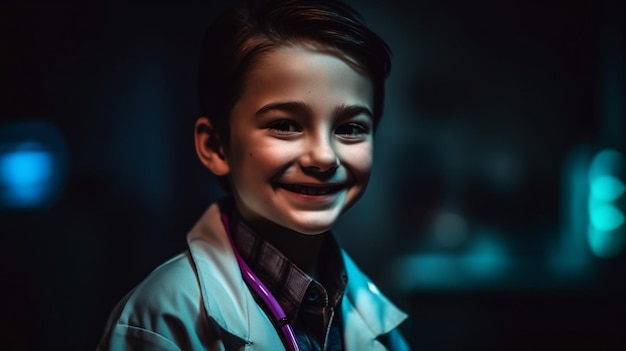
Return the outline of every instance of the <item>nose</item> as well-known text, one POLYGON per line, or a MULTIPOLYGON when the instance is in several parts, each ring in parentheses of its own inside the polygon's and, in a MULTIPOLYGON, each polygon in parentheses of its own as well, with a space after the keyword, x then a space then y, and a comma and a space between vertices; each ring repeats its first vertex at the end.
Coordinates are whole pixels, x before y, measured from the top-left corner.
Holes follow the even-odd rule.
POLYGON ((308 149, 301 159, 301 166, 305 173, 315 176, 332 176, 335 172, 339 165, 337 154, 330 140, 324 137, 316 138, 308 145, 308 149))

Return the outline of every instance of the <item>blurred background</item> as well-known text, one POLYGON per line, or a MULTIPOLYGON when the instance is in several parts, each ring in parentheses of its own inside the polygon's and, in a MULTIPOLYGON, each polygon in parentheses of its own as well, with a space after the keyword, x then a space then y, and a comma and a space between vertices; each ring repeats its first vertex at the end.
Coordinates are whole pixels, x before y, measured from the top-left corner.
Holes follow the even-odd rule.
MULTIPOLYGON (((388 81, 385 114, 377 133, 374 173, 366 195, 335 227, 341 243, 384 292, 411 314, 403 329, 414 349, 563 349, 608 350, 626 348, 626 240, 624 64, 624 4, 619 1, 472 1, 367 1, 349 1, 394 51, 393 71, 388 81)), ((185 248, 185 235, 209 204, 221 195, 217 183, 196 159, 192 141, 193 124, 197 116, 195 77, 199 44, 207 24, 228 4, 220 2, 158 3, 128 3, 120 4, 3 3, 0 7, 0 276, 2 296, 0 311, 0 348, 8 350, 62 349, 67 350, 94 349, 113 305, 156 266, 185 248)))

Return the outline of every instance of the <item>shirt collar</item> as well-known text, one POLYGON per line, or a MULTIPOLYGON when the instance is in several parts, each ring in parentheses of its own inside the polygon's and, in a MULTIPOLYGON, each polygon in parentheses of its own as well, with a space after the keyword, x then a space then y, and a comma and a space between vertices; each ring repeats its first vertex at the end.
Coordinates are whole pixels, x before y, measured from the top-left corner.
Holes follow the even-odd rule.
POLYGON ((329 307, 336 308, 342 299, 347 281, 341 250, 332 233, 326 233, 324 242, 321 248, 316 270, 319 281, 315 280, 290 261, 277 249, 258 235, 242 220, 234 213, 231 222, 233 241, 239 253, 253 271, 265 284, 284 310, 288 318, 292 321, 296 321, 303 302, 311 303, 311 299, 317 298, 319 303, 329 307))

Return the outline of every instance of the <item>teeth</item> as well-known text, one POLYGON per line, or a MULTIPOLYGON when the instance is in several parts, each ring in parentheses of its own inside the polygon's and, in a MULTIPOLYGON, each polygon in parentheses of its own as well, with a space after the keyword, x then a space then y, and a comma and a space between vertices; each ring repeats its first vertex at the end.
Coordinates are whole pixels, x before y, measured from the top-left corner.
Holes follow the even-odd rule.
POLYGON ((287 190, 303 194, 310 195, 323 195, 334 192, 339 188, 338 186, 320 187, 314 187, 304 186, 292 184, 282 184, 281 186, 287 190))

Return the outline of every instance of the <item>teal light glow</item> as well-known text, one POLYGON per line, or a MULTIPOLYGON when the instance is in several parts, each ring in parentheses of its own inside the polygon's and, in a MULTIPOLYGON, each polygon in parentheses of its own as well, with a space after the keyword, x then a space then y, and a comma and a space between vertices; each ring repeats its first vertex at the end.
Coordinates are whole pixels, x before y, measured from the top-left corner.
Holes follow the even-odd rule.
POLYGON ((623 251, 626 244, 626 237, 623 232, 617 231, 606 231, 598 230, 590 226, 588 240, 589 246, 594 255, 601 258, 610 258, 618 256, 623 251))
POLYGON ((408 256, 404 258, 400 263, 397 269, 394 270, 396 280, 402 288, 409 290, 416 287, 421 287, 454 288, 460 285, 467 283, 465 277, 461 276, 458 262, 458 258, 448 254, 430 253, 425 253, 408 256))
POLYGON ((505 273, 509 265, 510 258, 504 244, 492 237, 484 237, 478 239, 472 243, 468 252, 460 258, 461 260, 463 269, 467 275, 477 279, 495 278, 505 273))
POLYGON ((419 253, 403 257, 397 260, 395 266, 392 270, 394 275, 393 279, 400 289, 407 291, 415 289, 439 289, 450 290, 487 287, 502 283, 502 279, 506 277, 512 270, 515 263, 505 244, 491 235, 482 235, 473 241, 465 252, 459 254, 449 253, 419 253))
POLYGON ((590 221, 593 227, 601 231, 612 231, 618 228, 623 224, 625 219, 623 213, 615 206, 611 204, 602 204, 594 207, 590 209, 590 221))
POLYGON ((625 220, 623 195, 625 191, 624 178, 626 167, 626 162, 623 154, 613 149, 606 149, 597 153, 590 164, 588 175, 589 188, 588 209, 589 219, 588 240, 589 248, 597 257, 606 258, 616 257, 622 253, 626 244, 626 232, 624 224, 625 220))
POLYGON ((613 149, 604 149, 597 153, 590 164, 589 171, 589 179, 592 184, 597 179, 603 176, 616 176, 624 169, 624 155, 618 151, 613 149))
POLYGON ((591 181, 591 192, 594 197, 601 200, 608 201, 613 201, 617 199, 624 194, 626 188, 623 182, 619 179, 613 176, 609 175, 602 175, 604 176, 599 176, 592 180, 591 181))

